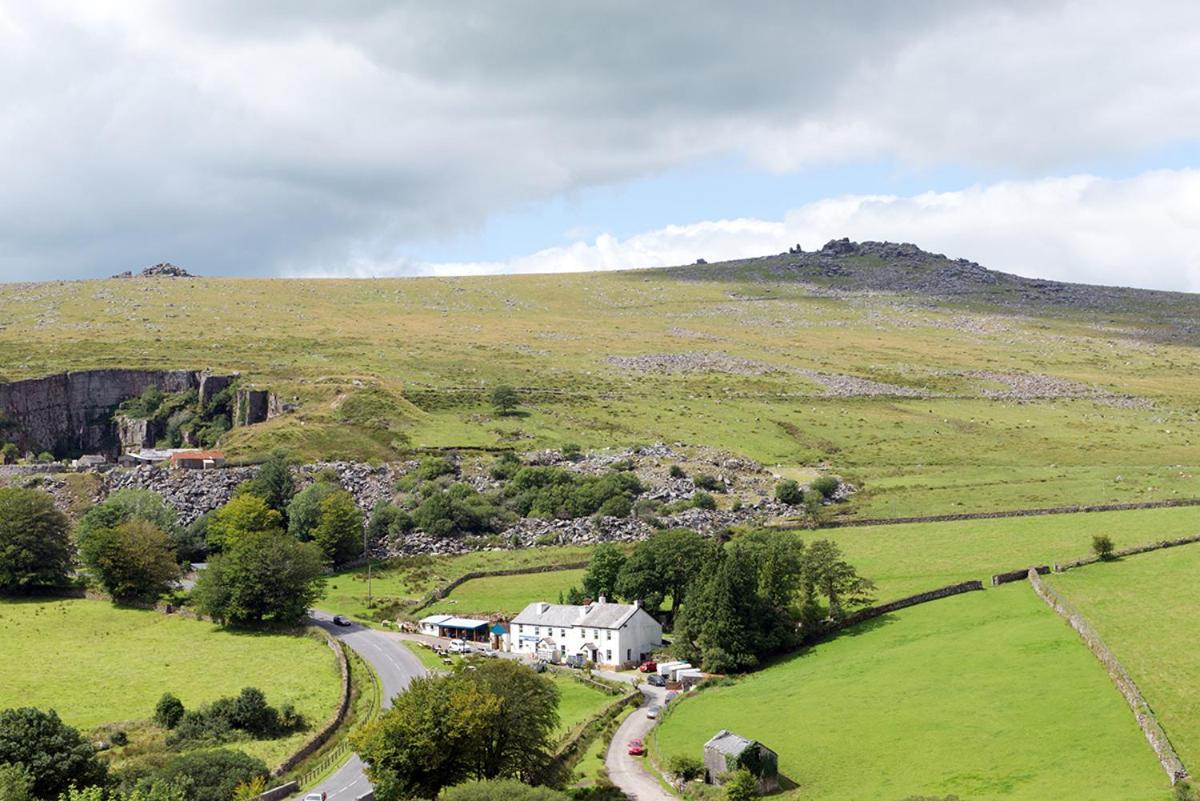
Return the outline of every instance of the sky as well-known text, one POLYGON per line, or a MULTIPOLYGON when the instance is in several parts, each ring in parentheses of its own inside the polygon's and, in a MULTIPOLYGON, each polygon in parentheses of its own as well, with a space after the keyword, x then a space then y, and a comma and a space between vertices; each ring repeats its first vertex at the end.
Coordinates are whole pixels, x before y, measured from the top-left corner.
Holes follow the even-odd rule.
POLYGON ((1136 3, 991 0, 660 2, 413 2, 293 0, 50 0, 44 4, 0 0, 0 282, 100 277, 168 260, 201 275, 360 277, 574 271, 647 267, 778 253, 795 244, 814 250, 833 237, 904 241, 1008 272, 1064 280, 1200 292, 1200 4, 1152 0, 1136 3))

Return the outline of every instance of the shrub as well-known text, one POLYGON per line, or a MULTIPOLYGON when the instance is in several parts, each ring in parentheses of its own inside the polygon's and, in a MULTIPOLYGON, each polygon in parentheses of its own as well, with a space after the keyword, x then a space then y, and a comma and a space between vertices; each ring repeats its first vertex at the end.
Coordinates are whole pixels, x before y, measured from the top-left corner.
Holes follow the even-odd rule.
POLYGON ((568 460, 574 461, 581 457, 582 453, 581 445, 573 442, 569 442, 562 445, 561 450, 561 455, 568 460))
POLYGON ((290 535, 301 541, 308 541, 313 538, 312 533, 319 523, 321 512, 321 503, 340 488, 336 484, 324 481, 317 481, 299 492, 293 497, 287 508, 287 530, 290 535))
POLYGON ((33 801, 32 792, 32 778, 23 766, 15 764, 0 764, 0 798, 4 801, 33 801))
POLYGON ((826 500, 833 498, 841 484, 841 483, 836 477, 828 476, 822 476, 815 479, 809 484, 809 488, 819 493, 826 500))
POLYGON ((31 794, 36 798, 55 799, 72 785, 83 786, 102 784, 106 779, 107 771, 103 763, 99 761, 90 743, 75 729, 63 723, 55 711, 44 712, 30 707, 0 711, 0 764, 21 765, 29 776, 31 794))
POLYGON ((36 460, 37 462, 45 464, 51 463, 55 461, 53 454, 47 451, 42 451, 37 455, 36 460))
POLYGON ((493 479, 500 481, 510 480, 523 465, 519 458, 513 452, 505 452, 493 463, 490 470, 490 474, 493 479))
POLYGON ((243 689, 238 696, 231 698, 220 698, 205 707, 182 714, 167 743, 176 747, 184 744, 227 741, 234 733, 241 732, 258 739, 272 738, 303 727, 304 720, 289 703, 285 708, 286 714, 269 705, 263 692, 256 688, 251 687, 243 689))
POLYGON ((685 754, 676 754, 669 759, 668 770, 677 777, 685 781, 690 781, 702 775, 704 770, 703 763, 699 758, 685 754))
POLYGON ((453 464, 448 460, 442 457, 428 456, 423 458, 412 475, 419 481, 430 481, 445 475, 454 475, 456 470, 453 464))
POLYGON ((724 484, 717 478, 709 474, 696 474, 693 478, 693 483, 696 488, 712 492, 719 492, 724 490, 724 484))
POLYGON ((798 483, 791 479, 784 479, 776 484, 774 491, 775 498, 782 503, 789 505, 800 505, 803 501, 803 494, 798 483))
POLYGON ((1114 559, 1114 544, 1112 539, 1107 535, 1095 535, 1092 540, 1092 547, 1093 551, 1101 560, 1108 561, 1114 559))
POLYGON ((682 479, 688 477, 686 472, 679 464, 673 464, 669 469, 669 477, 676 479, 682 479))
POLYGON ((41 491, 19 488, 0 488, 0 592, 13 592, 48 586, 61 586, 67 582, 71 564, 71 550, 68 519, 55 507, 52 497, 41 491))
POLYGON ((726 801, 752 801, 759 796, 758 787, 758 779, 746 769, 740 769, 726 775, 724 782, 724 794, 726 801))
POLYGON ((0 449, 0 463, 7 465, 16 463, 20 456, 19 448, 14 443, 6 442, 0 449))
POLYGON ((566 801, 567 795, 547 787, 536 787, 524 784, 515 779, 493 779, 462 783, 446 789, 441 796, 441 801, 497 801, 502 798, 506 801, 566 801))
POLYGON ((598 476, 584 476, 558 467, 523 467, 514 476, 505 490, 508 505, 520 515, 544 518, 568 519, 600 514, 623 517, 630 514, 634 500, 645 490, 635 475, 629 472, 613 472, 598 476))
POLYGON ((113 528, 94 531, 80 543, 80 556, 104 590, 116 600, 154 599, 169 589, 172 583, 179 578, 180 570, 175 561, 175 551, 166 533, 149 521, 135 518, 127 520, 113 528))
POLYGON ((692 495, 691 502, 693 507, 706 510, 715 510, 717 506, 716 502, 712 495, 703 491, 697 491, 692 495))
POLYGON ((260 760, 241 752, 227 749, 218 749, 187 753, 174 758, 163 767, 155 772, 153 778, 163 782, 186 783, 188 801, 207 801, 232 798, 238 785, 251 782, 258 778, 268 778, 268 767, 260 760))
POLYGON ((170 693, 165 693, 156 705, 153 719, 156 726, 167 729, 173 729, 177 726, 184 715, 185 711, 184 705, 177 697, 170 693))

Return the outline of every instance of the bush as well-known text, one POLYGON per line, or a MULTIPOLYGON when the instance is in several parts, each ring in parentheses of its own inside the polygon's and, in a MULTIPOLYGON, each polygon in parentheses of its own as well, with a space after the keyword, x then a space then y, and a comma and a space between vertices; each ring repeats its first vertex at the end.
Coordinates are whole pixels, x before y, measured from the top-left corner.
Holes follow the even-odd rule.
POLYGON ((582 454, 582 450, 580 445, 573 442, 569 442, 564 444, 563 444, 560 451, 563 458, 573 461, 575 461, 580 458, 582 454))
POLYGON ((55 711, 44 712, 30 707, 0 711, 0 764, 21 765, 29 776, 31 793, 36 798, 51 799, 56 798, 71 786, 87 786, 105 783, 107 771, 103 763, 99 761, 90 743, 75 729, 63 723, 55 711))
POLYGON ((40 463, 47 464, 54 462, 55 458, 53 454, 47 451, 42 451, 36 456, 36 461, 40 463))
POLYGON ((521 516, 547 518, 568 519, 600 514, 623 517, 630 515, 634 500, 645 490, 636 476, 629 472, 613 472, 598 476, 584 476, 558 467, 523 467, 514 476, 505 490, 508 505, 521 516))
POLYGON ((313 539, 312 533, 319 523, 321 514, 321 503, 340 488, 336 484, 323 481, 317 481, 296 494, 289 503, 287 509, 287 529, 289 534, 301 542, 313 539))
POLYGON ((137 518, 128 520, 113 528, 94 531, 80 543, 80 555, 82 560, 105 591, 119 602, 139 599, 152 600, 170 589, 172 583, 180 577, 180 570, 175 561, 175 551, 166 533, 149 521, 137 518))
POLYGON ((699 489, 711 492, 720 492, 724 490, 724 484, 717 478, 709 474, 696 474, 693 478, 693 484, 699 489))
POLYGON ((515 779, 494 779, 468 782, 447 788, 440 796, 441 801, 502 801, 566 801, 567 795, 547 787, 536 787, 524 784, 515 779))
POLYGON ((1112 539, 1107 535, 1095 535, 1092 540, 1092 547, 1093 551, 1101 560, 1108 561, 1114 559, 1114 544, 1112 539))
POLYGON ((32 792, 32 778, 23 766, 15 764, 0 764, 0 800, 5 801, 33 801, 32 792))
POLYGON ((0 449, 0 463, 7 465, 16 463, 20 456, 19 448, 15 444, 7 441, 0 449))
POLYGON ((498 531, 506 520, 504 510, 493 502, 489 497, 482 495, 466 484, 456 483, 444 489, 432 484, 423 488, 426 495, 412 514, 412 521, 414 525, 429 534, 440 537, 483 534, 498 531))
POLYGON ((448 460, 442 457, 427 456, 423 458, 412 475, 417 481, 430 481, 445 475, 454 475, 456 471, 455 466, 448 460))
POLYGON ((156 726, 167 729, 174 729, 179 723, 185 713, 184 705, 178 698, 170 693, 165 693, 156 705, 153 719, 156 726))
POLYGON ((715 510, 717 506, 716 502, 712 495, 703 491, 697 491, 692 496, 691 501, 692 507, 707 510, 715 510))
POLYGON ((830 476, 822 476, 815 479, 809 484, 809 488, 820 494, 822 498, 828 500, 833 498, 841 484, 838 478, 830 476))
POLYGON ((774 492, 775 498, 782 503, 794 506, 803 503, 803 493, 798 483, 791 479, 784 479, 776 484, 774 492))
POLYGON ((52 497, 41 491, 19 488, 0 488, 0 592, 17 592, 42 587, 62 586, 67 583, 71 564, 71 550, 68 519, 55 507, 52 497))
POLYGON ((686 471, 678 464, 673 464, 669 469, 669 477, 676 479, 683 479, 687 477, 686 471))
POLYGON ((494 480, 501 481, 505 481, 510 480, 523 465, 519 458, 513 452, 504 452, 492 465, 490 471, 490 475, 494 480))
POLYGON ((685 754, 675 754, 668 762, 668 769, 672 774, 685 781, 690 781, 704 774, 704 766, 700 758, 685 754))
POLYGON ((757 778, 746 769, 740 769, 726 775, 724 782, 724 794, 726 801, 752 801, 759 796, 757 778))
POLYGON ((267 766, 260 760, 241 752, 227 749, 217 749, 187 753, 174 758, 162 768, 154 772, 153 779, 163 782, 182 784, 187 788, 188 801, 209 801, 232 798, 238 785, 251 782, 259 778, 269 778, 267 766))
POLYGON ((289 704, 285 709, 286 715, 268 704, 264 693, 256 687, 243 688, 238 696, 231 698, 219 698, 201 709, 183 713, 168 740, 168 744, 175 746, 206 742, 217 743, 225 741, 236 733, 241 732, 258 739, 273 738, 303 727, 305 721, 289 704))

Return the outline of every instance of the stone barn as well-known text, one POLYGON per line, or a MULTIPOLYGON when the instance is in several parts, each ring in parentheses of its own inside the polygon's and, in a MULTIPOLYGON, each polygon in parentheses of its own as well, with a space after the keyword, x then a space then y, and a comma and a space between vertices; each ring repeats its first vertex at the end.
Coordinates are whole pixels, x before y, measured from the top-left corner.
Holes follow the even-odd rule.
POLYGON ((765 794, 779 789, 778 758, 774 751, 758 742, 741 737, 727 730, 721 730, 704 745, 705 782, 720 785, 723 775, 744 768, 758 779, 759 792, 765 794))

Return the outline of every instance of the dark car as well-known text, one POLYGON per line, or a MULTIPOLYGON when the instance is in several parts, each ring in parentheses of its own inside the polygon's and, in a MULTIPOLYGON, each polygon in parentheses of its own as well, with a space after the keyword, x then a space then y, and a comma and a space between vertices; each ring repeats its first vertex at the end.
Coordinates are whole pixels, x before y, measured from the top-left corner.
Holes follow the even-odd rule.
POLYGON ((335 625, 340 626, 347 627, 352 625, 350 621, 346 617, 339 615, 335 615, 332 619, 332 621, 335 625))
POLYGON ((647 679, 647 683, 652 686, 659 687, 665 687, 667 682, 665 677, 655 673, 648 676, 647 679))

